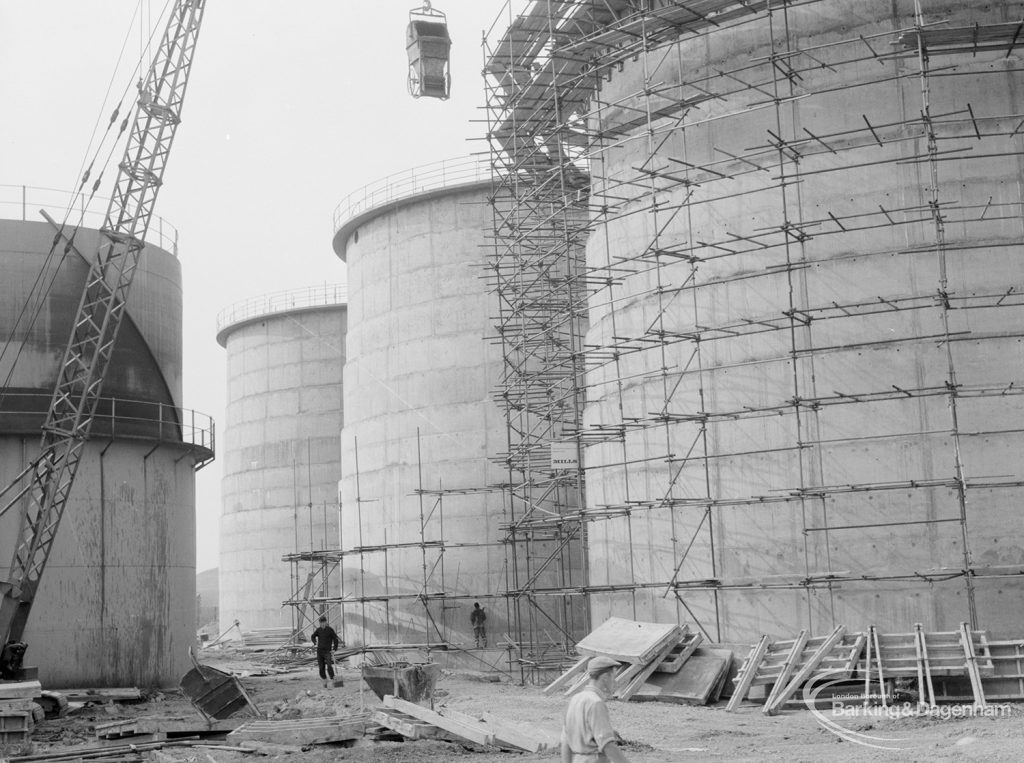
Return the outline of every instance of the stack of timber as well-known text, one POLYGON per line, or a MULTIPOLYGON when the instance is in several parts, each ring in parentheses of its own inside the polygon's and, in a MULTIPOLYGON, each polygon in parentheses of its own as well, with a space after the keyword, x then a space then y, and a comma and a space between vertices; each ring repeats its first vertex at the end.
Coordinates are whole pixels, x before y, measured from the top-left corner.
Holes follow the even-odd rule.
POLYGON ((292 641, 293 632, 291 628, 284 627, 278 628, 255 629, 241 632, 241 644, 236 647, 241 651, 264 651, 278 649, 287 645, 292 641))
POLYGON ((894 698, 897 681, 916 683, 918 700, 921 705, 935 706, 939 700, 968 700, 983 708, 987 699, 1024 699, 1024 642, 989 642, 986 631, 969 629, 967 623, 961 623, 958 631, 926 632, 921 624, 916 624, 913 632, 883 634, 873 625, 864 633, 847 633, 843 625, 838 626, 827 636, 811 637, 803 630, 794 639, 774 641, 765 634, 751 649, 735 678, 735 689, 726 710, 735 710, 754 686, 764 686, 767 693, 762 711, 773 716, 789 701, 799 700, 798 690, 825 687, 840 682, 863 682, 864 702, 875 696, 887 705, 894 698), (969 688, 969 694, 942 692, 958 683, 969 688), (992 696, 986 696, 986 686, 992 690, 992 696), (993 653, 993 643, 999 644, 993 653))
POLYGON ((42 693, 40 681, 28 681, 6 682, 0 683, 0 750, 16 751, 28 749, 31 743, 31 735, 36 718, 37 706, 33 700, 42 693))
POLYGON ((244 742, 261 742, 300 746, 344 742, 362 738, 373 723, 370 713, 361 713, 348 716, 327 717, 282 721, 259 720, 246 722, 229 733, 225 740, 230 744, 240 744, 244 742))
POLYGON ((613 697, 625 701, 658 701, 692 704, 707 704, 718 700, 732 663, 732 650, 702 647, 703 636, 684 625, 642 622, 613 617, 605 621, 578 643, 576 648, 581 657, 575 664, 544 689, 545 695, 560 691, 569 696, 582 689, 589 680, 586 670, 589 660, 598 656, 609 657, 623 663, 615 672, 613 697))

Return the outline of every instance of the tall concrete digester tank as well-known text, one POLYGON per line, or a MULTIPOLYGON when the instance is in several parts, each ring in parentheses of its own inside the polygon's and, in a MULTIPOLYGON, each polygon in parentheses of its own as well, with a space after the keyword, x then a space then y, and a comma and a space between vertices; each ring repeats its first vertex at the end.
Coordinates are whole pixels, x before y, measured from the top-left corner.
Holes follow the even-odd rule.
POLYGON ((928 2, 924 17, 915 17, 914 2, 824 1, 752 7, 729 1, 669 32, 651 14, 642 29, 660 39, 636 56, 619 55, 593 116, 593 209, 599 209, 588 244, 588 264, 611 284, 593 296, 588 344, 615 358, 592 371, 587 423, 623 432, 618 441, 595 444, 586 453, 588 508, 594 518, 589 536, 591 585, 622 587, 594 597, 594 613, 698 621, 717 639, 750 640, 761 634, 827 633, 835 625, 905 632, 919 621, 926 629, 955 630, 959 623, 1019 634, 1024 532, 1017 516, 1024 484, 1022 369, 1024 251, 1018 42, 1022 3, 928 2))
POLYGON ((294 626, 292 609, 283 605, 305 581, 296 581, 285 554, 337 547, 337 487, 340 468, 339 437, 343 423, 342 372, 346 357, 347 300, 345 286, 327 285, 267 294, 229 307, 219 314, 217 340, 227 351, 227 405, 223 439, 222 513, 220 535, 220 624, 223 632, 237 619, 243 632, 294 626))
MULTIPOLYGON (((213 457, 213 427, 210 419, 178 407, 182 392, 182 271, 173 246, 160 236, 173 231, 156 218, 137 270, 94 424, 23 637, 29 645, 24 664, 38 666, 44 686, 174 686, 191 665, 187 650, 195 641, 195 469, 213 457)), ((46 221, 0 220, 0 320, 6 344, 0 367, 6 385, 0 395, 0 478, 6 486, 39 451, 40 432, 99 235, 95 229, 79 228, 65 261, 41 297, 33 284, 48 283, 55 271, 43 269, 57 230, 46 221)), ((18 532, 19 512, 15 510, 0 518, 0 554, 5 576, 18 532)), ((53 193, 21 188, 28 209, 52 202, 53 193)), ((55 251, 62 254, 67 239, 60 239, 55 251)))
POLYGON ((350 292, 349 356, 345 371, 345 425, 342 436, 342 543, 345 597, 356 600, 344 609, 348 641, 433 642, 442 638, 471 643, 469 614, 477 597, 487 612, 491 634, 504 630, 503 606, 488 597, 504 589, 504 554, 500 544, 501 496, 486 489, 501 480, 489 457, 505 448, 505 424, 491 397, 501 369, 501 350, 486 338, 492 333, 487 290, 480 267, 492 215, 487 200, 490 172, 487 162, 465 159, 432 164, 377 182, 348 196, 336 210, 334 250, 346 262, 350 292))

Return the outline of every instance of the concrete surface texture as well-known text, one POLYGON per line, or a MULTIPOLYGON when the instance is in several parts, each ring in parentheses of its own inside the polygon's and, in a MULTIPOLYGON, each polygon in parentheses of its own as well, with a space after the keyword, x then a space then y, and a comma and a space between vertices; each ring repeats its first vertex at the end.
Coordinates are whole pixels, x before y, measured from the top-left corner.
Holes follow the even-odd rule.
POLYGON ((218 340, 227 350, 227 409, 221 439, 223 464, 220 546, 220 626, 222 633, 237 619, 243 631, 291 626, 294 612, 284 604, 305 580, 295 580, 296 570, 283 557, 290 553, 338 547, 337 484, 340 470, 339 437, 343 421, 342 398, 342 369, 345 363, 347 309, 343 292, 322 294, 316 288, 268 298, 261 309, 259 299, 251 301, 256 309, 224 313, 235 317, 219 330, 218 340))
POLYGON ((589 528, 591 583, 638 587, 593 597, 594 622, 611 613, 647 620, 698 620, 720 640, 747 640, 846 623, 852 627, 949 629, 971 618, 996 633, 1019 627, 1020 578, 1000 577, 1024 566, 1024 533, 1018 520, 1024 404, 1019 394, 1024 306, 1015 296, 1024 282, 1020 116, 1019 53, 972 48, 970 28, 1020 20, 1022 3, 926 3, 924 23, 962 32, 961 45, 923 57, 897 40, 915 25, 912 2, 833 1, 811 3, 715 28, 624 64, 603 85, 599 127, 609 135, 625 124, 630 135, 596 151, 592 207, 607 199, 612 212, 597 218, 588 245, 588 266, 622 280, 593 297, 588 345, 621 348, 619 358, 591 372, 587 424, 629 423, 623 442, 594 445, 586 453, 588 506, 614 516, 589 528), (653 264, 629 259, 654 249, 667 253, 653 264), (638 113, 654 113, 653 132, 636 123, 638 113), (653 179, 638 166, 665 173, 653 179))
POLYGON ((499 482, 499 469, 489 459, 504 446, 505 424, 491 396, 501 370, 501 349, 489 338, 491 310, 481 267, 492 212, 485 202, 489 184, 477 182, 415 195, 366 211, 339 229, 334 250, 345 258, 351 297, 345 387, 346 422, 342 436, 342 541, 345 595, 360 599, 387 596, 391 601, 365 600, 345 607, 345 629, 349 643, 366 641, 419 642, 446 639, 473 644, 469 616, 475 596, 481 597, 491 634, 503 633, 504 602, 486 598, 501 589, 504 555, 498 539, 502 504, 500 494, 481 489, 499 482), (417 595, 447 592, 448 600, 424 604, 417 595), (356 546, 369 549, 363 554, 351 553, 356 546))
MULTIPOLYGON (((177 408, 181 395, 181 358, 182 294, 179 262, 171 253, 151 246, 143 251, 93 429, 94 439, 85 448, 71 495, 37 595, 24 638, 29 645, 25 664, 38 666, 45 687, 142 685, 171 687, 190 666, 187 649, 194 639, 195 553, 194 508, 194 467, 196 459, 213 454, 192 449, 190 443, 210 437, 209 422, 194 430, 192 413, 177 408)), ((89 266, 97 245, 97 231, 80 229, 74 247, 45 295, 30 301, 30 294, 52 244, 55 230, 46 223, 0 220, 0 326, 10 341, 0 363, 6 386, 0 398, 0 480, 5 485, 37 454, 42 425, 89 266), (26 305, 39 316, 32 325, 14 326, 26 305)), ((0 520, 0 556, 5 576, 18 532, 19 512, 11 511, 0 520)))

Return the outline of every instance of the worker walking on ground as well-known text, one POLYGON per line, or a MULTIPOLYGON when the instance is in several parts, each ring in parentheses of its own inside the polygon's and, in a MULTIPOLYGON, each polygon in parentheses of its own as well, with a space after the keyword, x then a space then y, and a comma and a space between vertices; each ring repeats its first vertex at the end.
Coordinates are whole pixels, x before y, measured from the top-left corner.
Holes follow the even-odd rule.
POLYGON ((614 691, 614 669, 620 666, 619 662, 607 657, 598 656, 591 659, 587 665, 589 681, 585 688, 574 695, 570 700, 566 711, 561 738, 561 763, 629 763, 618 745, 621 737, 612 728, 605 701, 614 691))
POLYGON ((487 618, 485 613, 478 602, 474 602, 474 607, 470 615, 470 619, 477 648, 483 647, 487 646, 486 630, 485 623, 487 618))
MULTIPOLYGON (((316 649, 316 656, 319 675, 325 688, 329 688, 335 677, 332 652, 338 648, 341 643, 337 634, 332 627, 328 625, 326 616, 320 616, 319 621, 319 626, 313 633, 311 639, 316 649)), ((343 686, 343 680, 339 684, 343 686)))

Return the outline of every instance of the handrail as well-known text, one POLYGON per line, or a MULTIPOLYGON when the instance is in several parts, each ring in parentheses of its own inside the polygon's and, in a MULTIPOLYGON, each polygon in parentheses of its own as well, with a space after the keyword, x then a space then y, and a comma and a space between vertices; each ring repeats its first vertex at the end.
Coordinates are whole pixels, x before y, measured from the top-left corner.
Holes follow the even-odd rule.
MULTIPOLYGON (((94 415, 93 436, 97 438, 123 436, 128 438, 151 439, 190 446, 215 452, 215 423, 212 417, 194 410, 157 402, 109 397, 101 397, 94 415)), ((49 408, 50 392, 4 391, 0 398, 0 420, 19 416, 44 418, 49 408)))
POLYGON ((337 283, 281 291, 250 298, 233 304, 217 313, 216 330, 218 337, 225 328, 259 317, 281 313, 324 306, 347 305, 347 284, 337 283))
POLYGON ((491 179, 491 163, 488 154, 443 160, 413 168, 378 179, 346 195, 335 209, 333 215, 334 233, 338 232, 347 222, 375 207, 425 192, 472 183, 483 182, 491 179))
MULTIPOLYGON (((56 221, 62 221, 67 214, 70 225, 81 225, 98 231, 105 222, 105 212, 85 208, 83 196, 56 189, 20 185, 0 184, 0 219, 28 221, 38 208, 44 208, 56 221)), ((146 242, 178 256, 178 230, 163 218, 153 215, 146 237, 146 242)), ((95 197, 103 203, 104 210, 109 201, 105 198, 95 197)))

